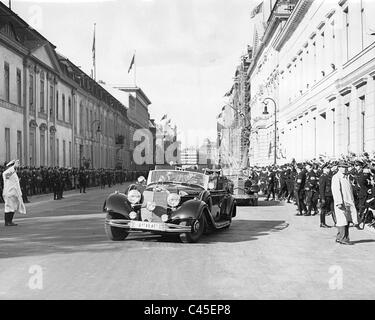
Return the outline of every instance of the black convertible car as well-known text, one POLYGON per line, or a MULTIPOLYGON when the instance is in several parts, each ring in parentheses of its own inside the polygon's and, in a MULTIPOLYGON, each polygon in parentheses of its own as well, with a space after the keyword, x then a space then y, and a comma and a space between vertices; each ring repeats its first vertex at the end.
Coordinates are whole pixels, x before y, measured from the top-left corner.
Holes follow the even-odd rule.
POLYGON ((181 241, 191 243, 199 241, 203 233, 230 227, 232 218, 236 216, 236 204, 225 181, 217 176, 196 172, 177 170, 150 170, 146 186, 139 183, 131 185, 125 193, 116 192, 108 196, 102 210, 106 212, 105 229, 108 238, 115 241, 124 240, 132 232, 151 232, 157 234, 177 234, 181 241))

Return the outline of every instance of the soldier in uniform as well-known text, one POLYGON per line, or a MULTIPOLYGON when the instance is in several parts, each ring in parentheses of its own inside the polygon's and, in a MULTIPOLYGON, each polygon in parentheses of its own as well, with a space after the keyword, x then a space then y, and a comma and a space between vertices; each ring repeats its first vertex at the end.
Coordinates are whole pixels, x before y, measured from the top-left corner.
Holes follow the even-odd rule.
POLYGON ((356 183, 358 187, 357 191, 358 207, 359 214, 360 218, 362 217, 364 212, 365 212, 366 206, 366 201, 368 197, 369 190, 371 190, 370 178, 369 174, 364 172, 364 169, 365 165, 361 160, 360 162, 359 160, 355 162, 355 168, 357 173, 355 177, 356 183))
POLYGON ((58 200, 60 199, 59 196, 60 180, 61 178, 60 174, 57 168, 56 168, 53 170, 52 177, 53 190, 54 196, 54 200, 58 200))
POLYGON ((334 218, 334 205, 332 192, 331 188, 332 176, 330 173, 330 169, 326 163, 323 167, 323 172, 319 179, 319 184, 320 204, 321 208, 320 215, 320 228, 331 228, 326 224, 325 217, 330 212, 332 212, 334 218))
POLYGON ((28 180, 27 174, 23 169, 20 173, 20 186, 22 194, 23 201, 24 203, 28 203, 30 202, 27 195, 27 178, 28 180))
MULTIPOLYGON (((311 163, 307 163, 305 169, 306 167, 306 177, 304 191, 305 189, 305 202, 307 207, 307 211, 304 216, 311 216, 311 213, 314 208, 314 203, 313 203, 315 195, 317 191, 317 178, 311 163)), ((316 213, 315 211, 313 215, 317 214, 316 213)))
MULTIPOLYGON (((0 203, 4 203, 4 200, 2 195, 3 191, 4 184, 3 179, 0 179, 0 203)), ((3 167, 0 167, 0 175, 2 178, 2 174, 4 170, 4 168, 3 167)))
POLYGON ((79 173, 79 179, 80 193, 86 193, 87 176, 85 170, 81 166, 79 173))
POLYGON ((275 171, 268 167, 267 172, 267 196, 265 200, 265 201, 269 201, 269 199, 272 193, 272 200, 275 200, 275 192, 276 176, 275 171))
POLYGON ((288 192, 287 204, 292 202, 290 200, 293 198, 294 192, 293 193, 294 187, 294 183, 296 172, 294 168, 292 168, 289 166, 286 170, 286 181, 288 192))
POLYGON ((301 216, 305 214, 306 214, 306 207, 304 201, 304 191, 306 176, 305 172, 302 165, 297 165, 296 168, 296 179, 294 185, 294 190, 296 202, 298 209, 298 211, 297 216, 301 216))
POLYGON ((282 168, 280 174, 280 191, 278 195, 279 200, 281 200, 285 199, 288 194, 287 180, 288 178, 288 172, 286 168, 282 168))

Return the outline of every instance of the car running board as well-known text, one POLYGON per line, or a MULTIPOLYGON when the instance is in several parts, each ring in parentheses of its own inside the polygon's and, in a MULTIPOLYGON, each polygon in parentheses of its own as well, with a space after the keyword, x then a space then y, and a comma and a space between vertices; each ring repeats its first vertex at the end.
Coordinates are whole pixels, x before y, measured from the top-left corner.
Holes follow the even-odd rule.
POLYGON ((212 217, 211 216, 210 214, 210 220, 212 224, 213 227, 218 230, 219 229, 225 228, 226 227, 230 225, 231 223, 232 222, 227 220, 221 221, 214 221, 212 217))

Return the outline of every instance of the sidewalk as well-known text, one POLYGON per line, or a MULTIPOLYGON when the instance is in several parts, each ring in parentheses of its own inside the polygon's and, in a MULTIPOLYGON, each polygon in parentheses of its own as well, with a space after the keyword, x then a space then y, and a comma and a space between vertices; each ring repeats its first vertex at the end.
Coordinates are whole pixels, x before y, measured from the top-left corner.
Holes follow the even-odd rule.
MULTIPOLYGON (((294 203, 288 203, 284 201, 279 201, 279 202, 284 204, 284 205, 289 207, 291 208, 291 212, 293 212, 293 214, 297 213, 296 208, 297 208, 295 204, 294 206, 294 203)), ((367 225, 365 225, 364 229, 363 231, 367 232, 365 233, 370 233, 375 234, 375 228, 371 227, 370 227, 367 225)), ((314 217, 319 217, 319 214, 318 214, 314 217)), ((328 218, 331 219, 333 218, 328 218)))
MULTIPOLYGON (((28 196, 28 200, 31 202, 25 204, 26 207, 31 206, 38 203, 49 201, 54 201, 53 197, 53 193, 49 193, 47 194, 43 194, 31 196, 28 196)), ((87 188, 86 189, 87 192, 94 190, 101 190, 105 191, 126 189, 128 185, 129 185, 136 182, 124 182, 126 183, 112 185, 110 188, 107 186, 103 189, 100 186, 87 188)), ((79 188, 77 189, 70 190, 68 191, 64 191, 63 196, 64 198, 68 198, 80 195, 79 188)), ((0 203, 0 210, 3 210, 4 206, 4 203, 0 203)))

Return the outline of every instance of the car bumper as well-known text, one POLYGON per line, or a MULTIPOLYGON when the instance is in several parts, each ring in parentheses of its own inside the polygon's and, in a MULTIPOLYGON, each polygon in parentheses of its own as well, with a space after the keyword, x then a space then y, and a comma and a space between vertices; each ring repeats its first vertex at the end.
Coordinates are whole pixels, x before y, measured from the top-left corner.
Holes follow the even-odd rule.
POLYGON ((148 223, 146 228, 140 225, 134 226, 132 225, 134 220, 118 219, 106 219, 104 224, 114 227, 126 229, 130 231, 130 232, 135 231, 133 232, 142 231, 162 233, 173 233, 177 234, 184 233, 189 233, 192 231, 191 226, 180 225, 169 223, 156 222, 154 223, 148 223), (152 226, 153 225, 156 227, 152 228, 152 226))

